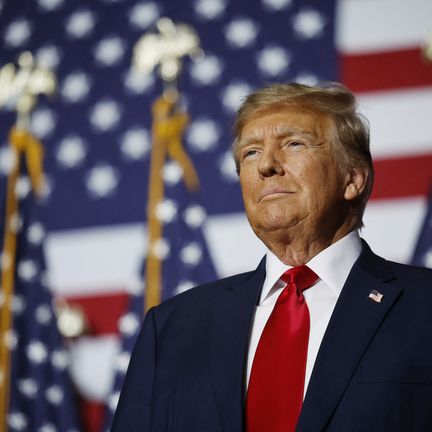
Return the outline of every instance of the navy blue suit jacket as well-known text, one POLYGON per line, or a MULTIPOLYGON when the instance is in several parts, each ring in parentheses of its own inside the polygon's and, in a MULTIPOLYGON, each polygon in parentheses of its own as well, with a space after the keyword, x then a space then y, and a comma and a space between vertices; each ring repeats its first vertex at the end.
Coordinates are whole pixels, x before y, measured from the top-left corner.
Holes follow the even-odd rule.
MULTIPOLYGON (((432 431, 432 271, 389 262, 377 256, 364 243, 363 252, 351 270, 337 303, 322 342, 307 391, 297 429, 301 432, 363 432, 432 431), (373 289, 384 295, 380 304, 367 297, 373 289)), ((112 428, 112 432, 169 432, 241 432, 244 428, 245 370, 252 316, 265 276, 265 265, 262 261, 257 270, 231 277, 198 287, 175 297, 148 312, 133 354, 112 428)))

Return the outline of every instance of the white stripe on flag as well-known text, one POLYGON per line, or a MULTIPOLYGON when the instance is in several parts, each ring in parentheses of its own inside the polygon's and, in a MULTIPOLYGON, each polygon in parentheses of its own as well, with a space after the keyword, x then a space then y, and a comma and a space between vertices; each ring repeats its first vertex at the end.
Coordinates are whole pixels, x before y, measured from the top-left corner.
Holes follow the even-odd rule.
POLYGON ((336 38, 339 51, 343 53, 354 53, 383 51, 423 45, 431 33, 432 1, 428 0, 338 0, 336 25, 337 23, 336 38))
POLYGON ((358 96, 359 108, 369 121, 371 130, 371 147, 374 158, 403 156, 432 152, 432 87, 427 88, 409 90, 362 94, 358 96))

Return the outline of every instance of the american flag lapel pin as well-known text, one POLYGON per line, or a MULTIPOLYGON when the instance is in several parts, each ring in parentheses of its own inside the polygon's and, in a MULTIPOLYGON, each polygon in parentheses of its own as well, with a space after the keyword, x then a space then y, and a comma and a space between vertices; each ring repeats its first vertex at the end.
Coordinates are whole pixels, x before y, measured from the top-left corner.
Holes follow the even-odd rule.
POLYGON ((369 295, 368 297, 372 300, 377 303, 381 303, 382 299, 383 299, 383 295, 376 290, 372 290, 369 295))

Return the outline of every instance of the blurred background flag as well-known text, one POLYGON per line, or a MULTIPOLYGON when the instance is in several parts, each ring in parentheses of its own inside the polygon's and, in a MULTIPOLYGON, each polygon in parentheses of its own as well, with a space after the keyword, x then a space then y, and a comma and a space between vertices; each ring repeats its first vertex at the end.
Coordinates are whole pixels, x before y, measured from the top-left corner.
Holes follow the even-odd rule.
MULTIPOLYGON (((18 126, 12 129, 9 136, 11 152, 14 156, 7 182, 7 193, 0 218, 2 230, 0 237, 2 248, 1 258, 0 323, 0 431, 54 431, 77 432, 79 423, 75 402, 76 397, 68 374, 69 356, 63 345, 54 311, 51 291, 47 288, 43 244, 46 232, 41 214, 41 208, 36 201, 36 195, 41 197, 43 186, 42 158, 43 146, 24 127, 37 92, 27 86, 31 81, 30 73, 17 94, 18 126)), ((9 82, 10 90, 13 83, 9 82)))
MULTIPOLYGON (((205 211, 191 192, 186 189, 177 167, 169 160, 164 167, 169 170, 176 169, 176 175, 165 176, 166 193, 160 215, 163 220, 163 241, 159 247, 162 269, 162 300, 187 290, 191 287, 217 279, 216 273, 202 232, 202 225, 205 219, 205 211)), ((121 347, 114 363, 115 372, 114 383, 108 401, 108 408, 105 423, 107 431, 116 407, 132 350, 144 315, 144 299, 143 290, 145 286, 144 279, 139 279, 129 286, 130 294, 129 306, 119 322, 119 329, 121 340, 121 347)))
MULTIPOLYGON (((80 430, 76 402, 76 397, 68 374, 69 356, 57 327, 56 317, 53 307, 52 294, 46 285, 45 262, 42 248, 45 229, 40 212, 35 203, 32 188, 24 169, 18 181, 17 189, 20 196, 19 209, 12 223, 17 225, 17 242, 14 292, 11 305, 13 318, 11 330, 7 334, 7 347, 10 351, 10 373, 8 389, 9 408, 6 416, 7 428, 1 430, 18 431, 55 431, 76 432, 80 430)), ((2 269, 9 258, 3 254, 2 269)))
POLYGON ((413 256, 411 263, 414 265, 427 267, 432 268, 432 187, 429 196, 428 205, 425 217, 423 223, 422 227, 419 234, 417 244, 413 256))
MULTIPOLYGON (((117 324, 129 306, 128 286, 139 275, 146 252, 146 211, 151 142, 151 106, 163 89, 154 75, 138 75, 129 68, 133 45, 162 15, 191 25, 198 32, 205 55, 201 61, 187 65, 179 82, 191 122, 184 135, 184 145, 194 165, 201 183, 199 202, 204 211, 200 228, 219 277, 254 268, 264 249, 251 233, 244 215, 235 167, 230 154, 232 115, 245 94, 269 81, 298 81, 311 84, 322 80, 341 80, 357 94, 361 110, 371 121, 371 139, 376 171, 376 186, 365 216, 363 235, 377 253, 402 262, 410 262, 427 208, 427 197, 432 175, 432 68, 421 52, 432 31, 432 3, 428 0, 365 0, 182 0, 98 0, 94 2, 57 0, 4 0, 0 2, 0 63, 14 60, 21 51, 29 48, 38 60, 55 71, 59 81, 58 99, 41 101, 32 118, 32 132, 46 144, 46 170, 48 182, 46 232, 48 278, 55 295, 83 308, 88 320, 88 333, 69 342, 74 382, 86 402, 82 405, 88 430, 100 432, 105 402, 110 398, 117 355, 121 350, 117 324)), ((0 125, 0 188, 5 182, 8 163, 7 134, 14 113, 2 113, 0 125)), ((177 167, 169 164, 164 170, 166 198, 176 204, 164 206, 167 215, 187 202, 181 195, 170 196, 168 183, 179 176, 177 167)), ((179 278, 166 286, 172 291, 182 282, 179 278)), ((175 221, 164 224, 167 233, 175 221)), ((176 291, 164 292, 163 299, 176 291)))
POLYGON ((183 57, 199 52, 199 39, 193 28, 164 17, 157 21, 156 30, 142 36, 135 46, 133 63, 140 73, 149 74, 154 68, 165 86, 162 94, 152 105, 152 147, 150 163, 149 196, 147 207, 147 224, 148 242, 142 281, 134 287, 139 289, 132 293, 127 311, 120 319, 119 326, 121 341, 121 349, 116 359, 114 384, 110 395, 105 423, 109 431, 119 397, 129 361, 145 312, 162 301, 196 286, 217 279, 202 231, 202 225, 206 217, 204 208, 198 203, 199 180, 192 162, 184 148, 183 139, 184 132, 190 120, 187 113, 182 106, 182 96, 177 85, 183 66, 183 57))

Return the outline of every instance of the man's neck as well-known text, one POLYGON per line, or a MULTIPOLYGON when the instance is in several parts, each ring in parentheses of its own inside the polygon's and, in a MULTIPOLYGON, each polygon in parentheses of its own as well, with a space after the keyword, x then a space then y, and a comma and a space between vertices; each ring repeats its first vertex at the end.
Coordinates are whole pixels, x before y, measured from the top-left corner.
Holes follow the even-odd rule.
POLYGON ((258 235, 272 253, 278 257, 278 259, 287 265, 294 266, 302 265, 307 263, 316 255, 334 243, 342 238, 354 229, 355 224, 351 223, 345 223, 330 235, 320 232, 316 232, 314 236, 309 236, 297 229, 293 233, 293 230, 282 230, 275 232, 267 232, 262 235, 258 235))

